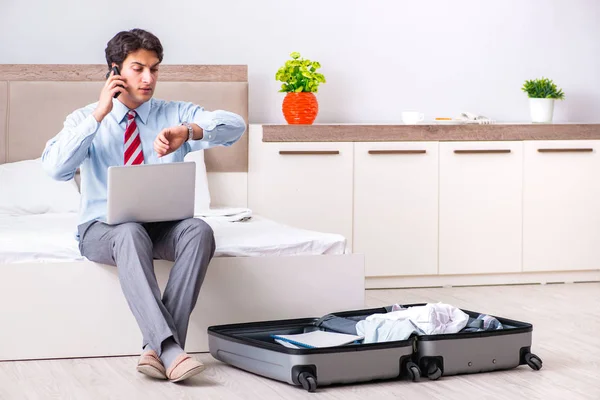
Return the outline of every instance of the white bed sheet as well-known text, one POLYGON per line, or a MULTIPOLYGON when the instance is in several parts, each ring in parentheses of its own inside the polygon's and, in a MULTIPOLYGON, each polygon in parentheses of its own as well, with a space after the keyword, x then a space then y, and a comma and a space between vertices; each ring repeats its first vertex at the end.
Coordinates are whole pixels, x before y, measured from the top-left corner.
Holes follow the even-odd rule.
MULTIPOLYGON (((215 235, 216 247, 215 257, 272 256, 317 255, 326 254, 344 254, 346 242, 342 235, 317 232, 295 228, 258 216, 253 216, 250 220, 242 222, 231 222, 217 218, 203 218, 213 229, 215 235)), ((0 263, 58 262, 79 261, 87 260, 80 254, 74 234, 77 226, 78 217, 76 213, 66 213, 64 214, 45 214, 9 217, 0 217, 0 263)))

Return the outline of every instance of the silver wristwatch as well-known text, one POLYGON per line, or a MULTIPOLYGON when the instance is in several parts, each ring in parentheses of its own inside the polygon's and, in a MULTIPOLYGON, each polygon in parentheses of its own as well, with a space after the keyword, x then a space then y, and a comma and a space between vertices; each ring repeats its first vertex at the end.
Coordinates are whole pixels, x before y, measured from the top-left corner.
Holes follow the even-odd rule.
POLYGON ((179 125, 181 125, 187 127, 188 131, 188 141, 193 140, 193 134, 194 136, 193 128, 190 123, 184 122, 179 125))

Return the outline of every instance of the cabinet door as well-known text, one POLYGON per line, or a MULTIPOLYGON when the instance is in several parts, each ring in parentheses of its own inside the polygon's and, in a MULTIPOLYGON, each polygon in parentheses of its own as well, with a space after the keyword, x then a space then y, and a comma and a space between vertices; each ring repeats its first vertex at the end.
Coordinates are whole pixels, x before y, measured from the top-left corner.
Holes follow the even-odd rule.
POLYGON ((524 148, 524 255, 523 262, 525 271, 586 270, 600 268, 600 141, 527 141, 524 148))
POLYGON ((262 126, 252 126, 249 135, 249 158, 248 199, 249 207, 257 214, 296 227, 328 233, 342 234, 347 240, 347 248, 352 250, 352 205, 353 143, 327 142, 300 143, 296 142, 262 142, 262 126))
POLYGON ((440 193, 439 225, 440 235, 439 274, 504 273, 522 271, 522 142, 442 142, 440 146, 440 193))
POLYGON ((366 276, 428 275, 437 273, 438 219, 438 142, 390 142, 388 143, 355 143, 354 166, 354 251, 365 255, 366 276))

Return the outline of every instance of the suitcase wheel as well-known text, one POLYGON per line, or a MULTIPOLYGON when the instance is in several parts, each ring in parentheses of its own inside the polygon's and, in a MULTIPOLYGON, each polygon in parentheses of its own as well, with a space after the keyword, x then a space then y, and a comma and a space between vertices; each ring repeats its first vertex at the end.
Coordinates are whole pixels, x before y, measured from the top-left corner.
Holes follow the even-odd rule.
POLYGON ((406 365, 407 373, 408 377, 414 382, 416 382, 420 380, 421 374, 420 370, 418 366, 418 365, 411 361, 409 361, 406 365))
POLYGON ((303 388, 309 392, 315 392, 317 388, 317 383, 316 379, 311 373, 307 372, 303 372, 299 374, 298 379, 303 388))
POLYGON ((432 362, 428 364, 427 369, 427 375, 430 380, 436 380, 440 378, 442 374, 442 371, 438 366, 436 362, 432 362))
POLYGON ((525 356, 525 360, 528 366, 529 366, 534 370, 540 370, 542 367, 542 360, 536 355, 532 353, 527 353, 525 356))

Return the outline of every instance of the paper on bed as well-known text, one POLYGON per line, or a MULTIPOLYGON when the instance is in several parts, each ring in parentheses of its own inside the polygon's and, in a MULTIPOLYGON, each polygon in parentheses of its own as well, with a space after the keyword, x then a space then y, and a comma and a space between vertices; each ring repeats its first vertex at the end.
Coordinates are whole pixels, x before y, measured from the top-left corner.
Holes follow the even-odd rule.
POLYGON ((221 220, 232 222, 244 221, 249 220, 252 216, 252 211, 247 208, 211 208, 211 209, 203 211, 196 213, 195 217, 216 219, 221 220))

